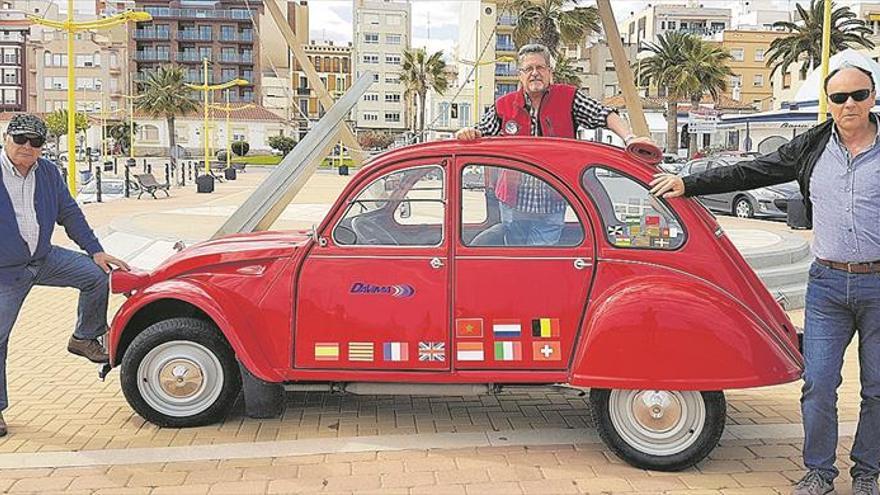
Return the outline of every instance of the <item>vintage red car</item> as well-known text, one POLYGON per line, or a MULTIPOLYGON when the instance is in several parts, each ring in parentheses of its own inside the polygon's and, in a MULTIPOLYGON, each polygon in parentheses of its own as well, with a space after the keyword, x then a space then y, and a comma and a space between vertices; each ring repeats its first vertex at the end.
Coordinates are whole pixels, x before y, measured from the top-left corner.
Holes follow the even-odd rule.
POLYGON ((488 138, 470 142, 435 142, 399 149, 378 156, 352 179, 320 225, 309 232, 264 232, 231 236, 190 246, 151 272, 113 273, 112 290, 129 296, 113 320, 108 340, 112 366, 121 366, 121 383, 128 402, 142 417, 158 425, 191 426, 218 421, 243 389, 248 414, 278 414, 283 389, 378 394, 439 394, 496 393, 508 386, 565 387, 589 391, 599 433, 611 449, 635 466, 665 470, 682 469, 703 459, 717 444, 726 422, 724 390, 780 384, 798 379, 803 369, 795 327, 705 208, 692 199, 657 200, 648 194, 647 184, 657 169, 609 145, 548 138, 488 138), (546 236, 538 241, 511 233, 530 223, 546 236))

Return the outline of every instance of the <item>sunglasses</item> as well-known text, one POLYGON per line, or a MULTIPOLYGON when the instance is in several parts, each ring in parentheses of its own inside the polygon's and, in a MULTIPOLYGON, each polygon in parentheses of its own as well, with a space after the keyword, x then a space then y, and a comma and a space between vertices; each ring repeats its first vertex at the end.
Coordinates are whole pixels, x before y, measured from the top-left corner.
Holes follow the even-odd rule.
POLYGON ((861 102, 865 100, 870 96, 871 90, 867 89, 856 90, 858 91, 848 92, 844 92, 836 93, 828 95, 830 101, 835 104, 842 104, 846 102, 850 97, 856 102, 861 102))
POLYGON ((31 147, 35 148, 39 148, 43 146, 45 142, 45 138, 38 136, 29 137, 26 135, 15 135, 11 137, 16 145, 23 145, 29 142, 31 147))

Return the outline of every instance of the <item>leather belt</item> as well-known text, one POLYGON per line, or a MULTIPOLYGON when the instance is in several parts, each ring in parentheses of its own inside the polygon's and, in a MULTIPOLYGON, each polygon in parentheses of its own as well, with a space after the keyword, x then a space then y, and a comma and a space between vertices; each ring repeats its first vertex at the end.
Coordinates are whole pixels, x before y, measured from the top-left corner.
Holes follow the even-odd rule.
POLYGON ((820 264, 836 270, 840 270, 849 273, 859 274, 880 273, 880 261, 867 262, 851 263, 836 262, 817 258, 816 261, 820 264))

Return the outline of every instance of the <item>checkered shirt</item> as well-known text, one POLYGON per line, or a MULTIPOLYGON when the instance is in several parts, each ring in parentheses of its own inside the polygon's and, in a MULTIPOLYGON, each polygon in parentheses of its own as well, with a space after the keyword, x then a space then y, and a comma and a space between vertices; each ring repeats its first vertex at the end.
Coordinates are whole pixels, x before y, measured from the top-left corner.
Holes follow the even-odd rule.
MULTIPOLYGON (((520 211, 539 214, 558 213, 565 210, 566 203, 553 188, 541 180, 529 174, 521 174, 517 189, 516 204, 511 206, 520 211)), ((592 129, 607 126, 607 119, 610 113, 617 111, 605 106, 578 90, 575 94, 572 109, 572 115, 575 128, 581 127, 592 129)), ((497 113, 496 107, 492 105, 484 114, 476 127, 484 136, 495 136, 500 134, 503 125, 501 117, 497 113)), ((531 120, 531 136, 543 136, 543 130, 539 121, 538 110, 530 105, 530 100, 527 96, 524 101, 531 120)))
POLYGON ((32 255, 36 251, 39 240, 39 227, 34 200, 36 181, 35 169, 40 163, 35 164, 26 176, 21 176, 7 155, 6 150, 1 150, 0 155, 0 167, 2 167, 3 182, 10 198, 21 236, 26 243, 32 255))

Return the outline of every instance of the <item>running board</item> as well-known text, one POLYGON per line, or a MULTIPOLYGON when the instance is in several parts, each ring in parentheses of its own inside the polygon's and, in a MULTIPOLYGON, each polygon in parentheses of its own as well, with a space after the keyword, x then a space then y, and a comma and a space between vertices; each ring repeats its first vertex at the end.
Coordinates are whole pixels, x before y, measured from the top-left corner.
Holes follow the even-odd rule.
POLYGON ((283 388, 287 392, 321 392, 344 393, 355 395, 400 395, 423 396, 466 396, 493 395, 501 392, 518 393, 524 393, 540 391, 560 392, 581 396, 585 394, 583 390, 557 384, 548 385, 544 384, 535 385, 465 384, 406 383, 364 382, 336 382, 332 383, 286 383, 283 388))

